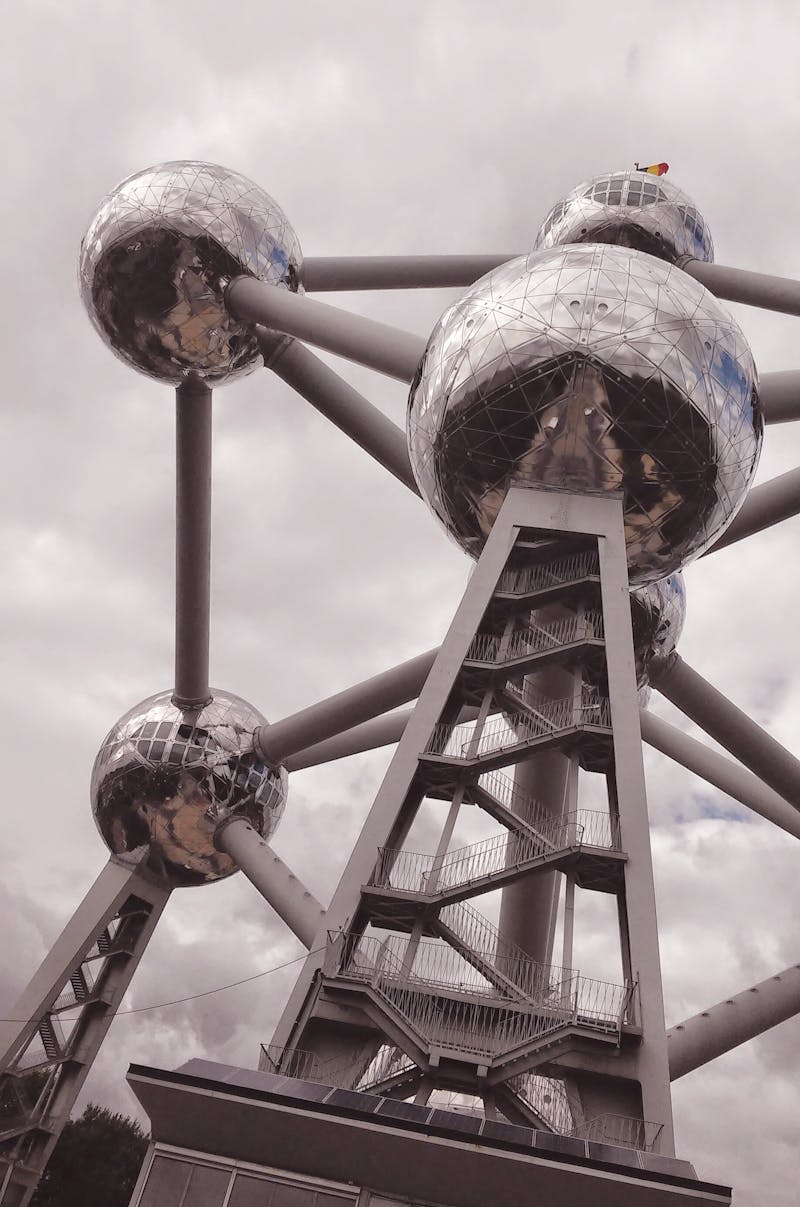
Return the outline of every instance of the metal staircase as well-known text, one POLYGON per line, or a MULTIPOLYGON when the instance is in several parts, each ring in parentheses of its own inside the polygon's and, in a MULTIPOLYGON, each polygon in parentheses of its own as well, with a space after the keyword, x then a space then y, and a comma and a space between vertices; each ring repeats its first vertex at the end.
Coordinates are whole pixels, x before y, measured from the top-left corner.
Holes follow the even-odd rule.
MULTIPOLYGON (((625 904, 632 883, 649 872, 638 829, 638 862, 633 869, 626 841, 631 820, 644 805, 641 774, 616 723, 639 724, 628 610, 623 627, 609 600, 627 601, 624 552, 617 501, 607 501, 598 509, 611 517, 606 535, 530 523, 495 528, 398 748, 365 827, 375 845, 358 847, 327 914, 332 925, 324 955, 312 956, 276 1034, 275 1068, 289 1072, 300 1051, 316 1054, 316 1075, 332 1083, 424 1100, 439 1089, 483 1098, 488 1112, 566 1133, 603 1113, 638 1120, 668 1112, 666 1058, 654 1095, 640 1060, 647 1020, 664 1027, 652 1004, 661 995, 648 967, 640 985, 640 954, 655 942, 655 918, 646 915, 647 942, 632 931, 625 904), (618 900, 622 980, 587 978, 571 966, 575 889, 612 893, 618 900), (540 957, 522 947, 474 905, 494 892, 525 891, 538 883, 549 901, 549 940, 540 957), (539 759, 556 757, 568 768, 563 797, 543 802, 503 769, 537 767, 539 759), (606 809, 586 809, 577 801, 579 771, 599 773, 608 785, 606 809), (438 810, 436 848, 413 850, 408 835, 424 803, 429 817, 438 810), (458 841, 463 817, 478 809, 496 831, 478 841, 458 841), (559 917, 564 967, 552 960, 554 925, 559 917), (559 914, 553 892, 565 885, 559 914), (458 720, 470 708, 475 720, 458 720)), ((534 505, 520 491, 517 506, 534 514, 534 505)))

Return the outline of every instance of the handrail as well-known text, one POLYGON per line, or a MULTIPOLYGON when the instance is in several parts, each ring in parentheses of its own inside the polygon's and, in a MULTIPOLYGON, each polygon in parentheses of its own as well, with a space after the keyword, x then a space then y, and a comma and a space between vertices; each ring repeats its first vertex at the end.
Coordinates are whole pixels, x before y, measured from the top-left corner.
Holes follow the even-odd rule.
MULTIPOLYGON (((403 957, 409 954, 408 938, 394 934, 382 940, 377 937, 344 933, 331 938, 339 977, 367 983, 429 1046, 500 1058, 521 1045, 564 1027, 577 1025, 620 1035, 631 987, 586 978, 571 970, 555 969, 528 961, 538 971, 528 978, 529 996, 518 1002, 499 996, 495 988, 462 958, 457 967, 452 947, 424 940, 417 945, 408 968, 403 957)), ((497 965, 497 958, 487 954, 483 959, 497 965)))
POLYGON ((600 611, 591 610, 581 615, 571 615, 517 629, 505 643, 501 634, 476 633, 467 653, 467 660, 499 665, 536 653, 555 649, 582 640, 604 640, 603 616, 600 611))
POLYGON ((593 810, 576 810, 562 817, 545 817, 538 824, 535 832, 505 832, 473 844, 452 850, 441 856, 381 847, 370 884, 418 893, 439 894, 508 872, 536 859, 584 844, 611 849, 618 845, 618 829, 615 819, 605 812, 593 810))
POLYGON ((599 574, 599 557, 596 550, 590 550, 556 559, 550 562, 517 570, 509 569, 502 574, 498 583, 498 591, 509 594, 527 594, 565 584, 599 574))
POLYGON ((505 690, 511 690, 526 711, 492 718, 486 722, 477 736, 474 722, 442 723, 435 726, 426 747, 426 753, 452 759, 469 761, 524 745, 528 741, 588 725, 611 729, 610 701, 605 697, 585 695, 579 703, 572 698, 554 700, 541 698, 524 699, 520 688, 507 684, 505 690))

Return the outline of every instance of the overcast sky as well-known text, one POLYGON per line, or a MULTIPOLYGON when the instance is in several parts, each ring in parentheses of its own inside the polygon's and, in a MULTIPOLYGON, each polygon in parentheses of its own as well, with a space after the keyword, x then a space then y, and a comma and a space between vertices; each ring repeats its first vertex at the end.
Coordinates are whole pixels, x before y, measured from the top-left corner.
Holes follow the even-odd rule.
MULTIPOLYGON (((399 3, 143 0, 136 4, 31 0, 4 11, 5 59, 1 80, 6 184, 2 191, 3 474, 0 704, 4 767, 1 1004, 10 1004, 106 860, 88 805, 88 773, 104 732, 137 700, 170 686, 172 653, 174 446, 172 394, 114 359, 89 325, 75 286, 80 239, 101 198, 119 179, 163 159, 200 158, 223 163, 255 179, 284 206, 307 254, 527 251, 548 208, 578 181, 607 170, 667 159, 672 180, 695 199, 713 234, 719 263, 800 276, 797 54, 800 12, 794 3, 580 2, 564 5, 461 0, 399 3)), ((277 718, 440 642, 469 566, 417 499, 263 370, 216 395, 212 680, 277 718)), ((796 930, 800 899, 796 842, 651 752, 647 764, 668 1023, 676 1021, 800 959, 796 930)), ((683 657, 799 755, 797 519, 690 568, 683 657)), ((675 1084, 677 1145, 705 1177, 736 1185, 738 1205, 795 1207, 800 1167, 800 1019, 675 1084)), ((217 885, 174 893, 125 1004, 139 1007, 223 985, 299 955, 302 949, 241 876, 217 885)), ((131 1113, 135 1104, 123 1078, 130 1060, 171 1067, 194 1055, 254 1065, 295 975, 288 971, 177 1007, 118 1017, 83 1095, 131 1113)), ((388 762, 386 750, 294 775, 276 847, 324 902, 328 898, 388 762)), ((761 371, 798 367, 798 321, 736 308, 761 371)), ((333 300, 425 335, 452 293, 347 296, 333 300)), ((403 385, 341 364, 342 372, 399 424, 405 419, 403 385)), ((768 431, 759 482, 799 463, 800 432, 788 425, 768 431)), ((655 709, 680 724, 679 715, 656 698, 655 709)))

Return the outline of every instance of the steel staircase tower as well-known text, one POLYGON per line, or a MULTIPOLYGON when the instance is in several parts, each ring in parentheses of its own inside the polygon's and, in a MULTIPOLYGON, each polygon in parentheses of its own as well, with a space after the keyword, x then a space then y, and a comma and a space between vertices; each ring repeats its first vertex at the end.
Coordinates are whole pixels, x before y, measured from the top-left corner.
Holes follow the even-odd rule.
POLYGON ((480 1098, 487 1113, 534 1125, 672 1153, 671 1105, 622 518, 620 498, 514 487, 505 502, 422 692, 274 1037, 263 1058, 265 1066, 351 1088, 424 1101, 438 1089, 480 1098), (595 980, 572 968, 575 888, 614 895, 617 905, 620 979, 595 980), (525 894, 528 886, 539 886, 531 902, 549 901, 546 950, 535 953, 519 945, 473 904, 495 890, 525 894), (407 836, 424 800, 439 803, 439 836, 434 852, 419 855, 406 849, 407 836), (564 794, 538 803, 525 789, 541 759, 562 758, 564 794), (493 820, 499 832, 477 844, 453 845, 460 818, 476 807, 493 820), (581 772, 605 781, 607 808, 586 810, 577 803, 581 772), (555 682, 570 688, 555 699, 546 689, 555 682), (564 883, 558 938, 555 906, 564 883), (560 946, 561 964, 552 962, 554 941, 560 946))

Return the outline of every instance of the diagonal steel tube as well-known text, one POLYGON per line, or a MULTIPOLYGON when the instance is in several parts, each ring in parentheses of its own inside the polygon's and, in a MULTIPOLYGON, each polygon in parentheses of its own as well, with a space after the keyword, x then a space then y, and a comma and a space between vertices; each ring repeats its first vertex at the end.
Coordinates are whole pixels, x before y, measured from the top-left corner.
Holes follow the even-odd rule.
MULTIPOLYGON (((794 836, 800 838, 800 815, 794 807, 751 772, 714 751, 643 708, 640 715, 642 737, 645 742, 763 817, 794 836)), ((376 717, 299 751, 285 759, 286 768, 289 772, 302 770, 399 742, 413 709, 402 709, 376 717)), ((470 719, 466 709, 458 719, 461 723, 470 719)))
POLYGON ((410 463, 404 431, 389 419, 295 338, 260 329, 259 342, 265 365, 290 386, 413 492, 419 494, 410 463))
POLYGON ((210 700, 209 677, 212 420, 212 391, 200 381, 193 380, 180 385, 176 392, 176 585, 175 676, 174 703, 183 708, 199 707, 210 700))
POLYGON ((421 288, 462 287, 469 285, 491 270, 522 253, 504 253, 500 254, 461 254, 441 255, 305 257, 300 277, 305 289, 311 292, 360 290, 387 290, 421 288))
POLYGON ((694 670, 676 652, 652 677, 653 686, 759 778, 793 806, 800 808, 800 761, 694 670))
POLYGON ((701 261, 690 257, 680 261, 678 267, 703 285, 719 298, 785 314, 800 315, 800 281, 701 261))
POLYGON ((790 370, 762 374, 759 383, 759 398, 763 409, 765 421, 768 425, 800 420, 800 371, 790 370))
POLYGON ((800 964, 796 964, 670 1028, 667 1033, 670 1079, 675 1080, 784 1021, 800 1013, 800 964))
POLYGON ((800 839, 800 812, 748 770, 701 743, 647 710, 642 708, 640 715, 642 737, 645 742, 763 817, 800 839))
POLYGON ((800 513, 800 469, 793 469, 751 490, 744 504, 726 531, 706 552, 707 555, 800 513))
POLYGON ((314 345, 403 381, 410 382, 414 377, 426 346, 426 339, 293 292, 268 285, 251 277, 234 278, 225 292, 225 305, 236 318, 265 326, 269 329, 292 335, 314 345))
POLYGON ((257 754, 267 763, 275 766, 298 752, 415 699, 420 693, 438 652, 436 649, 426 652, 271 725, 262 726, 255 732, 254 741, 257 754))
POLYGON ((324 918, 325 911, 322 905, 243 816, 232 814, 220 823, 214 834, 215 847, 229 855, 268 903, 309 950, 312 946, 314 938, 324 918))

